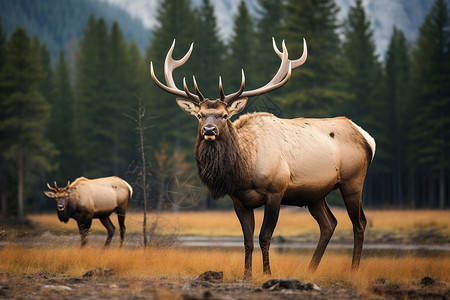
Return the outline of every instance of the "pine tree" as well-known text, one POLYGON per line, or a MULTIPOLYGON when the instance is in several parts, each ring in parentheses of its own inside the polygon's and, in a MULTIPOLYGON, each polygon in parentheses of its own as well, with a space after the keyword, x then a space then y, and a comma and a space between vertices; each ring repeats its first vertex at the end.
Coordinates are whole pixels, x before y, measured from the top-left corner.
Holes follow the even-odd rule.
POLYGON ((275 74, 280 63, 280 59, 274 52, 272 45, 272 37, 279 42, 281 41, 281 36, 279 30, 282 21, 283 13, 282 1, 262 0, 258 0, 259 8, 258 13, 260 16, 256 21, 256 36, 257 42, 256 47, 257 51, 256 56, 257 65, 256 67, 258 76, 256 85, 261 86, 268 82, 275 74))
MULTIPOLYGON (((5 156, 7 144, 6 139, 5 132, 0 129, 0 197, 2 216, 4 220, 8 217, 7 186, 9 164, 5 156)), ((7 41, 6 34, 3 30, 3 28, 0 15, 0 81, 1 83, 6 74, 5 73, 4 68, 6 61, 5 50, 5 46, 7 41)), ((3 103, 6 96, 3 90, 4 89, 0 89, 0 105, 3 103)), ((2 110, 0 110, 0 121, 6 119, 6 113, 2 110)))
POLYGON ((409 138, 414 152, 409 161, 415 165, 415 171, 426 177, 418 180, 428 183, 421 183, 421 189, 426 191, 421 196, 426 199, 426 206, 438 206, 442 208, 449 205, 448 180, 450 164, 449 152, 450 154, 450 117, 448 113, 450 109, 450 68, 450 23, 447 3, 443 0, 436 0, 431 11, 420 28, 417 43, 417 47, 414 51, 411 71, 412 79, 412 97, 414 110, 411 115, 410 131, 409 138))
POLYGON ((24 221, 24 200, 26 196, 24 190, 25 186, 32 184, 36 174, 41 174, 52 169, 51 159, 56 153, 54 145, 50 143, 44 135, 50 114, 50 107, 43 97, 39 90, 39 84, 44 77, 39 62, 38 51, 29 38, 25 30, 20 27, 14 31, 6 45, 5 53, 6 61, 4 67, 3 77, 0 81, 0 89, 3 95, 0 105, 0 111, 5 112, 5 118, 2 118, 0 125, 0 134, 6 146, 2 149, 3 157, 15 167, 9 170, 11 175, 17 177, 17 205, 18 217, 20 221, 24 221))
POLYGON ((59 152, 57 159, 59 168, 52 175, 53 180, 60 182, 65 182, 80 176, 76 154, 76 142, 74 134, 74 100, 73 89, 71 85, 71 78, 70 69, 66 61, 64 51, 60 49, 59 57, 54 69, 52 79, 52 95, 50 103, 52 107, 51 112, 51 119, 48 128, 48 135, 50 139, 55 145, 59 152))
POLYGON ((129 163, 136 156, 134 146, 136 138, 130 129, 134 124, 127 118, 125 118, 123 114, 129 111, 133 108, 134 98, 132 89, 134 76, 130 71, 128 58, 128 48, 122 32, 117 22, 113 22, 109 37, 109 55, 108 72, 106 76, 108 83, 107 89, 108 99, 113 108, 113 115, 109 116, 115 121, 111 125, 111 133, 113 136, 113 147, 112 152, 113 174, 118 175, 126 170, 129 163))
POLYGON ((229 94, 238 90, 241 83, 241 69, 244 69, 246 78, 246 89, 249 90, 257 87, 256 58, 257 49, 256 48, 256 40, 255 35, 254 22, 245 2, 246 1, 241 0, 236 14, 234 17, 233 29, 231 39, 228 46, 229 48, 229 54, 226 59, 227 63, 227 68, 226 77, 222 78, 225 92, 229 94))
POLYGON ((373 33, 370 22, 366 16, 361 0, 356 0, 355 5, 350 8, 344 29, 343 55, 346 74, 344 77, 346 90, 352 97, 342 104, 342 111, 347 116, 370 133, 377 142, 377 149, 376 158, 372 165, 365 196, 370 204, 372 198, 381 198, 389 201, 393 201, 392 186, 392 155, 388 149, 392 149, 392 140, 386 135, 391 131, 388 125, 390 118, 390 105, 382 95, 384 89, 382 73, 382 67, 375 52, 375 46, 373 40, 373 33))
POLYGON ((52 90, 52 78, 51 59, 50 54, 45 44, 41 44, 36 38, 34 42, 39 53, 40 62, 42 71, 45 77, 43 81, 41 82, 40 86, 40 90, 43 96, 47 102, 51 102, 50 101, 52 90))
POLYGON ((314 1, 288 0, 284 6, 285 13, 280 28, 280 34, 285 39, 290 58, 298 58, 303 50, 303 43, 302 38, 306 39, 308 47, 308 58, 305 64, 293 72, 290 81, 282 88, 279 100, 283 106, 286 116, 293 117, 303 116, 308 117, 324 117, 332 115, 337 104, 348 98, 339 85, 339 80, 342 76, 342 62, 340 58, 340 42, 337 31, 338 27, 337 17, 338 9, 333 0, 318 0, 314 1))
POLYGON ((387 125, 391 129, 386 132, 392 146, 390 150, 391 164, 393 172, 393 193, 396 204, 404 204, 404 176, 407 171, 406 169, 408 165, 404 154, 407 150, 405 136, 408 130, 405 122, 409 116, 408 108, 410 108, 409 97, 409 75, 410 61, 408 49, 408 43, 402 31, 394 27, 386 54, 386 61, 385 65, 386 75, 386 98, 389 105, 388 121, 387 125))
MULTIPOLYGON (((191 8, 189 0, 169 0, 160 2, 157 17, 158 25, 153 31, 153 37, 150 48, 146 51, 146 62, 152 61, 156 76, 164 83, 163 67, 166 55, 174 39, 176 40, 176 44, 173 54, 173 59, 179 59, 185 55, 197 35, 196 31, 199 23, 191 8)), ((167 93, 158 88, 147 75, 148 80, 146 82, 143 98, 145 105, 152 113, 151 117, 155 117, 155 126, 153 130, 149 130, 147 139, 150 143, 151 148, 156 149, 162 141, 167 141, 169 145, 192 155, 192 151, 195 140, 197 123, 190 116, 182 113, 175 101, 176 96, 167 93)), ((186 76, 187 84, 193 92, 192 77, 197 71, 199 57, 196 51, 196 45, 189 60, 178 70, 173 71, 174 80, 179 89, 183 89, 182 82, 182 78, 186 76)))
POLYGON ((379 87, 376 80, 381 68, 375 53, 375 46, 373 40, 373 32, 371 28, 370 20, 367 19, 361 0, 356 0, 355 5, 351 7, 345 25, 344 33, 345 39, 343 46, 344 54, 348 68, 348 75, 346 78, 347 83, 352 95, 352 100, 344 104, 346 114, 359 124, 363 125, 365 117, 370 110, 374 90, 379 87))
POLYGON ((209 0, 202 0, 202 4, 199 11, 198 11, 200 26, 196 40, 195 48, 199 58, 197 71, 195 73, 196 79, 203 94, 210 99, 214 99, 218 98, 218 78, 223 72, 223 61, 226 51, 224 44, 220 39, 216 18, 214 14, 214 9, 209 0))
POLYGON ((79 48, 76 58, 77 71, 75 80, 76 86, 76 104, 75 108, 76 112, 75 124, 79 159, 81 166, 81 174, 88 177, 99 177, 113 174, 113 159, 114 137, 112 130, 114 121, 114 103, 110 101, 108 92, 109 50, 108 32, 107 27, 103 19, 96 20, 92 15, 88 21, 83 37, 80 41, 79 48))

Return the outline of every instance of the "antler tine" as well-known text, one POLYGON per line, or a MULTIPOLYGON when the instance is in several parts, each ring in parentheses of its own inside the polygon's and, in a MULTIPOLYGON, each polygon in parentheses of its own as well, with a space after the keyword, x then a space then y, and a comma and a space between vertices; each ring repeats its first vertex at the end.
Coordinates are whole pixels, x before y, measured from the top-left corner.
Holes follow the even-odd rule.
POLYGON ((54 181, 54 184, 56 188, 59 188, 57 185, 56 181, 54 181))
POLYGON ((225 100, 225 96, 223 88, 221 76, 219 76, 219 89, 220 97, 221 101, 224 101, 225 100))
MULTIPOLYGON (((302 55, 299 59, 295 60, 290 60, 292 63, 292 69, 294 69, 304 64, 307 58, 307 44, 305 39, 303 37, 303 51, 302 55)), ((279 51, 278 46, 277 48, 275 40, 272 36, 273 46, 273 48, 276 54, 281 58, 282 58, 284 51, 285 43, 284 39, 282 42, 283 52, 279 51)))
MULTIPOLYGON (((223 102, 228 103, 237 98, 243 93, 245 86, 245 74, 243 69, 241 69, 241 85, 238 91, 232 94, 225 96, 224 97, 223 102)), ((222 91, 223 93, 223 88, 222 91)))
POLYGON ((68 181, 66 188, 69 187, 70 183, 70 181, 68 181))
POLYGON ((275 52, 281 59, 280 67, 275 75, 267 84, 262 87, 249 91, 243 92, 243 85, 245 84, 244 73, 243 76, 243 80, 241 85, 241 89, 236 93, 224 96, 223 93, 223 87, 221 87, 221 81, 220 84, 221 98, 224 102, 229 103, 233 101, 239 97, 250 97, 263 94, 279 88, 285 84, 289 79, 291 75, 291 70, 296 68, 302 65, 306 61, 307 55, 306 41, 303 38, 304 45, 303 54, 299 59, 295 60, 289 60, 288 55, 288 51, 284 41, 284 39, 282 43, 282 50, 284 51, 279 51, 276 45, 274 37, 272 38, 273 46, 275 52))
POLYGON ((47 185, 47 186, 50 190, 57 191, 57 189, 50 186, 48 182, 47 185))
POLYGON ((174 82, 172 74, 175 69, 183 65, 189 58, 193 50, 193 42, 191 45, 187 53, 179 60, 173 59, 172 55, 175 45, 175 40, 174 40, 166 56, 164 66, 164 73, 166 85, 163 84, 157 79, 154 73, 153 64, 151 61, 150 66, 151 78, 160 88, 168 92, 182 97, 189 98, 197 102, 201 102, 199 96, 195 95, 179 89, 174 82))
POLYGON ((189 90, 186 83, 186 79, 187 78, 183 77, 183 86, 185 91, 189 98, 192 98, 194 96, 189 90))
POLYGON ((193 50, 193 44, 192 42, 188 51, 184 56, 184 57, 179 60, 175 60, 172 56, 172 55, 175 45, 176 40, 174 39, 172 44, 167 54, 165 59, 164 70, 165 79, 168 86, 177 88, 176 87, 176 85, 173 79, 172 72, 177 68, 183 65, 189 58, 193 50))
POLYGON ((194 87, 198 96, 200 100, 200 102, 201 102, 205 100, 204 96, 202 94, 199 89, 196 81, 195 76, 193 76, 193 79, 194 87))

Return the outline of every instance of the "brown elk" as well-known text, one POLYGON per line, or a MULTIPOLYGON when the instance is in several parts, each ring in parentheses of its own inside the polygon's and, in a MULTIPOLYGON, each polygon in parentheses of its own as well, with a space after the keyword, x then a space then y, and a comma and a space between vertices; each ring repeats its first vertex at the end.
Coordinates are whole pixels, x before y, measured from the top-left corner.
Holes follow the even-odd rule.
POLYGON ((280 205, 307 206, 311 214, 316 220, 320 228, 320 238, 309 267, 310 270, 316 270, 336 226, 337 222, 325 200, 326 195, 333 190, 339 189, 343 197, 348 213, 353 225, 354 241, 352 268, 356 269, 360 264, 366 221, 362 206, 362 193, 365 177, 375 151, 375 141, 369 134, 350 120, 344 117, 321 119, 300 118, 294 119, 280 119, 269 113, 255 113, 243 115, 234 122, 230 122, 230 116, 240 113, 247 103, 247 97, 263 94, 283 86, 290 78, 291 70, 300 66, 306 61, 307 53, 306 43, 303 39, 304 53, 298 60, 289 60, 287 49, 283 40, 282 51, 279 51, 273 39, 274 52, 281 58, 281 65, 272 80, 262 87, 249 91, 244 91, 245 77, 242 70, 242 82, 238 91, 225 96, 220 76, 219 81, 220 98, 215 100, 206 99, 200 91, 193 76, 193 81, 196 93, 191 93, 183 79, 184 90, 177 89, 171 73, 187 61, 192 51, 193 43, 185 56, 178 61, 172 58, 175 41, 168 52, 164 66, 166 85, 162 84, 155 76, 152 62, 150 66, 152 79, 163 90, 181 97, 175 100, 184 111, 197 117, 199 122, 198 132, 194 153, 200 178, 208 188, 214 199, 229 195, 232 200, 244 234, 245 262, 244 277, 251 277, 254 227, 254 209, 264 205, 264 218, 259 238, 259 242, 262 252, 264 273, 270 274, 269 253, 270 242, 279 216, 280 205))
POLYGON ((105 246, 109 246, 115 231, 115 227, 109 217, 113 211, 117 213, 120 230, 120 247, 123 244, 125 232, 125 216, 128 203, 132 196, 132 187, 124 180, 118 177, 111 177, 101 178, 90 180, 83 177, 79 177, 72 183, 69 181, 66 187, 59 187, 54 183, 55 187, 51 187, 47 182, 47 186, 51 191, 44 191, 45 196, 56 199, 57 209, 57 214, 60 221, 66 223, 72 218, 77 221, 78 226, 81 237, 81 247, 87 244, 87 235, 92 223, 92 219, 98 218, 107 230, 108 234, 105 246))

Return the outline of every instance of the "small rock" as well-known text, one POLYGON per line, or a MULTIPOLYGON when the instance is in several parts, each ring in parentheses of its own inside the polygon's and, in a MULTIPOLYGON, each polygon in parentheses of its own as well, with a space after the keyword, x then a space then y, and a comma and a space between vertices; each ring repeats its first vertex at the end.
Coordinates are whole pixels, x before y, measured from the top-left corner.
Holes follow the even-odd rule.
POLYGON ((264 289, 273 290, 277 290, 277 291, 286 289, 291 290, 311 290, 320 291, 320 287, 319 287, 315 284, 311 283, 303 284, 298 281, 299 280, 291 279, 272 279, 263 284, 262 286, 264 289))
POLYGON ((208 271, 201 274, 196 278, 195 277, 194 281, 201 281, 215 283, 222 283, 223 281, 223 272, 221 271, 208 271))
POLYGON ((112 275, 113 273, 111 269, 96 267, 95 268, 88 271, 82 276, 85 277, 97 277, 95 276, 103 277, 107 277, 112 275))
POLYGON ((319 291, 321 291, 321 288, 317 285, 314 283, 307 283, 306 286, 306 290, 319 291))
POLYGON ((80 278, 75 277, 67 279, 67 281, 65 282, 72 284, 77 284, 82 282, 82 279, 80 278))
POLYGON ((432 278, 427 276, 421 279, 420 283, 422 286, 423 287, 428 287, 433 285, 437 282, 432 278))

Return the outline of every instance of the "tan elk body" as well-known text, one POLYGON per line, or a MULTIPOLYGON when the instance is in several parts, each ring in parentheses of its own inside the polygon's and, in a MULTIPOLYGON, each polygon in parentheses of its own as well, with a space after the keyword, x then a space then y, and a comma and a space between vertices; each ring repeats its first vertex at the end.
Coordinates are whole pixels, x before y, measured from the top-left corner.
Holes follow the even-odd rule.
POLYGON ((44 191, 45 195, 50 198, 54 198, 57 203, 57 213, 60 221, 67 223, 70 218, 76 219, 82 239, 82 247, 86 244, 87 235, 92 223, 92 219, 98 218, 108 231, 108 236, 104 246, 109 245, 114 234, 115 228, 109 217, 113 212, 117 212, 120 229, 121 246, 124 240, 125 228, 124 221, 128 202, 132 195, 133 190, 129 184, 124 180, 118 177, 112 176, 113 177, 100 178, 91 180, 84 177, 79 177, 72 183, 63 188, 57 187, 56 182, 54 189, 47 184, 50 191, 44 191))
POLYGON ((226 96, 223 90, 221 77, 219 81, 220 99, 212 100, 204 98, 193 77, 196 94, 192 94, 183 79, 184 91, 177 88, 172 77, 173 70, 186 62, 192 51, 192 47, 182 59, 176 61, 172 57, 174 43, 167 54, 164 68, 167 85, 162 84, 155 75, 151 64, 151 75, 156 84, 164 90, 182 97, 177 99, 177 103, 184 111, 197 117, 199 121, 198 133, 194 153, 200 177, 215 199, 230 195, 244 234, 245 262, 245 277, 250 277, 252 273, 252 261, 254 226, 254 208, 265 206, 264 218, 259 239, 260 246, 262 250, 264 272, 270 274, 269 253, 270 241, 277 222, 281 205, 307 206, 311 214, 318 222, 320 229, 320 239, 310 264, 310 269, 316 270, 337 223, 324 198, 331 191, 338 188, 341 192, 354 230, 354 246, 352 267, 357 268, 360 262, 366 221, 362 207, 361 197, 366 174, 375 152, 375 141, 367 132, 345 117, 322 119, 301 118, 295 119, 281 119, 267 113, 256 113, 244 115, 232 123, 230 117, 242 111, 249 97, 269 92, 282 86, 289 80, 292 69, 299 67, 305 62, 307 54, 305 41, 303 56, 297 60, 289 60, 286 46, 283 41, 283 52, 279 51, 274 43, 274 50, 281 59, 281 64, 277 73, 269 83, 262 87, 251 91, 244 91, 245 79, 243 71, 241 87, 237 92, 226 96))

